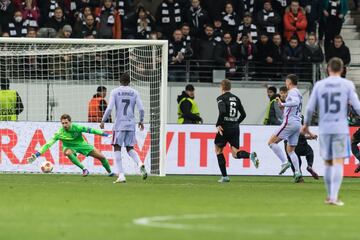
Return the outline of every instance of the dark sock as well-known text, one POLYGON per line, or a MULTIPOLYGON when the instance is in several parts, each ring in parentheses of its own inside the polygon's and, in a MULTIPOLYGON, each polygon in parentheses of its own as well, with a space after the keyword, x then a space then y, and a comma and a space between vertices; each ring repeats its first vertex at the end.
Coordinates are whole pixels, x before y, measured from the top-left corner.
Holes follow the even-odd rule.
POLYGON ((358 147, 356 143, 352 143, 351 145, 351 149, 353 154, 356 158, 356 159, 360 161, 360 152, 358 147))
POLYGON ((306 155, 307 165, 312 168, 314 160, 314 155, 313 151, 311 147, 309 147, 308 154, 306 155))
POLYGON ((224 155, 221 153, 222 154, 218 154, 217 156, 219 167, 223 177, 226 177, 227 175, 226 167, 226 163, 224 155))
POLYGON ((241 151, 238 151, 236 155, 237 157, 235 158, 240 159, 248 159, 250 157, 250 153, 249 153, 245 151, 240 150, 241 151))

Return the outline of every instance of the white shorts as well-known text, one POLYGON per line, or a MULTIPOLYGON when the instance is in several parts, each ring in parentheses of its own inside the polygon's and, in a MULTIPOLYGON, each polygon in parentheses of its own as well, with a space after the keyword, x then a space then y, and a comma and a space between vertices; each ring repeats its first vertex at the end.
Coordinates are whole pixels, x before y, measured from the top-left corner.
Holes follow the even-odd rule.
POLYGON ((112 145, 117 145, 121 146, 130 147, 134 146, 136 143, 136 136, 135 131, 115 131, 114 130, 113 135, 112 145))
POLYGON ((290 124, 285 122, 285 123, 282 124, 277 131, 275 131, 274 135, 283 140, 287 140, 289 145, 292 146, 297 146, 300 133, 301 125, 301 124, 296 122, 294 123, 290 123, 290 124))
POLYGON ((319 136, 320 148, 320 153, 321 157, 325 160, 332 160, 340 158, 348 158, 350 155, 350 138, 348 134, 322 134, 319 136))

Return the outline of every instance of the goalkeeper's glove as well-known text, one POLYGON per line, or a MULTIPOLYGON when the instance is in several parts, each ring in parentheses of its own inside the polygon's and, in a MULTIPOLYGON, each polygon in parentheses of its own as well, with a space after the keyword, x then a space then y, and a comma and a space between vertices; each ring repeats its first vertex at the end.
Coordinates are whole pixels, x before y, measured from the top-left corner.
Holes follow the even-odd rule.
POLYGON ((39 157, 41 154, 38 152, 35 153, 30 156, 32 157, 27 158, 27 162, 30 163, 34 162, 38 156, 39 157))

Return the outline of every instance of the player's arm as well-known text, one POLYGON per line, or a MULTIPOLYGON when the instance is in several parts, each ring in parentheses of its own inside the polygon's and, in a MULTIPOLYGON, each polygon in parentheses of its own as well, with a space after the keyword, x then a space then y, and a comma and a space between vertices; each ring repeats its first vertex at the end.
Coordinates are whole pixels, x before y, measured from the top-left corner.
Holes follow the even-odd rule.
POLYGON ((295 107, 299 105, 300 103, 300 99, 297 95, 293 94, 295 95, 291 96, 290 100, 285 102, 286 103, 281 102, 279 98, 277 98, 277 101, 280 106, 285 107, 295 107))
POLYGON ((144 117, 145 113, 142 101, 138 93, 137 92, 136 99, 136 105, 139 112, 139 116, 140 120, 138 125, 141 131, 142 130, 144 129, 144 125, 143 123, 144 121, 144 117))
POLYGON ((226 114, 226 105, 224 101, 222 100, 224 99, 218 98, 217 101, 219 113, 218 119, 216 124, 217 130, 217 131, 221 136, 223 133, 223 127, 222 129, 223 122, 222 120, 224 115, 226 114))
POLYGON ((114 91, 112 91, 110 97, 109 103, 106 109, 101 122, 100 127, 101 128, 103 129, 104 127, 104 123, 107 121, 111 114, 113 108, 115 104, 115 100, 114 91))
POLYGON ((313 136, 313 135, 309 130, 309 126, 310 126, 313 114, 314 113, 317 106, 317 96, 318 88, 316 83, 310 96, 306 110, 304 118, 304 123, 303 127, 301 131, 303 134, 313 136))
POLYGON ((111 135, 101 130, 96 129, 80 125, 77 125, 73 124, 74 126, 75 131, 79 132, 80 133, 88 133, 92 134, 99 135, 107 137, 111 135))
POLYGON ((243 121, 246 117, 247 116, 243 106, 239 98, 238 100, 238 111, 240 112, 240 116, 238 120, 239 124, 242 122, 243 122, 243 121))
POLYGON ((356 93, 355 87, 353 83, 351 83, 351 87, 349 95, 349 101, 352 107, 358 116, 359 114, 360 116, 360 102, 357 94, 356 93))
POLYGON ((40 156, 46 152, 49 148, 59 140, 59 135, 57 132, 49 141, 40 148, 40 150, 32 154, 27 160, 27 162, 31 163, 36 160, 36 158, 40 156))

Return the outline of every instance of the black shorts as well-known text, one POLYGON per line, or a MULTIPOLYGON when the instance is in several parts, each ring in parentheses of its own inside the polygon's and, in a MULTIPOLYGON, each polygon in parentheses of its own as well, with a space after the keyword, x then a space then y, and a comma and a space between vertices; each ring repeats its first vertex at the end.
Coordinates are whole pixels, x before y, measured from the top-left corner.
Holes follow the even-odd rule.
POLYGON ((358 144, 359 142, 360 144, 360 128, 353 134, 352 139, 352 143, 358 144))
POLYGON ((216 135, 214 142, 218 147, 225 147, 228 142, 232 147, 239 148, 239 143, 240 131, 238 127, 236 128, 234 128, 224 129, 222 137, 218 132, 216 135))

